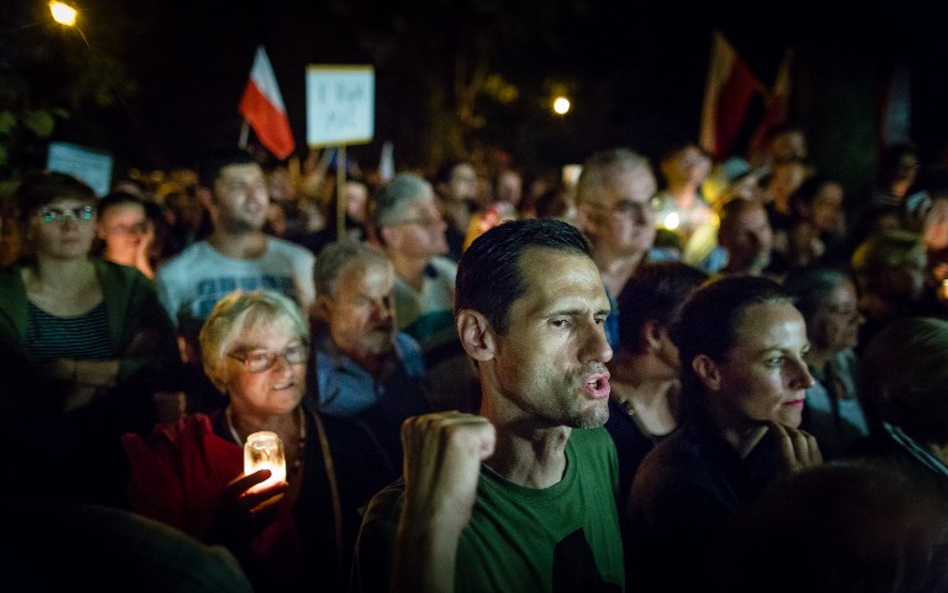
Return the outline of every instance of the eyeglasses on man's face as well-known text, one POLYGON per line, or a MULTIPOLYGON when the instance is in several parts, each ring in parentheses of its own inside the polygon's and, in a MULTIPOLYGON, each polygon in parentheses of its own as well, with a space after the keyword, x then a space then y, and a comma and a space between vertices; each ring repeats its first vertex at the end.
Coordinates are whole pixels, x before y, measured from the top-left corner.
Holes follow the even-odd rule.
POLYGON ((89 205, 85 205, 72 208, 44 207, 38 210, 38 216, 43 223, 50 224, 58 223, 68 219, 81 222, 89 222, 95 217, 96 211, 96 207, 89 205))
POLYGON ((285 359, 288 364, 293 365, 304 363, 308 357, 308 347, 306 343, 289 346, 280 351, 261 349, 254 349, 229 353, 227 356, 241 362, 250 373, 258 373, 263 372, 273 367, 279 358, 285 359))

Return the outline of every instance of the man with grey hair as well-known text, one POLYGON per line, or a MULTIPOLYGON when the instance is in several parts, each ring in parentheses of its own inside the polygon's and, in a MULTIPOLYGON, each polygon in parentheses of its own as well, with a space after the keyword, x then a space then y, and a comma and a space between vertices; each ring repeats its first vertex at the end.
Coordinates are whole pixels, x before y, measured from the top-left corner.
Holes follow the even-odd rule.
POLYGON ((393 264, 385 254, 361 242, 343 240, 330 244, 322 251, 314 269, 317 298, 314 310, 317 322, 313 330, 313 372, 309 373, 311 403, 320 413, 340 417, 372 417, 397 445, 399 425, 407 416, 427 410, 425 370, 419 346, 413 338, 395 329, 393 298, 395 275, 393 264))
POLYGON ((447 226, 440 213, 432 187, 426 180, 412 174, 398 174, 384 187, 373 204, 371 215, 375 238, 392 260, 396 276, 394 281, 395 317, 397 328, 415 338, 421 345, 429 375, 431 404, 436 409, 456 409, 468 412, 476 411, 476 376, 471 363, 461 347, 454 325, 453 313, 455 280, 457 264, 444 256, 448 249, 445 234, 447 226))
POLYGON ((611 345, 618 345, 618 322, 616 300, 630 277, 645 261, 660 261, 678 259, 673 253, 654 247, 656 226, 652 200, 657 190, 657 183, 650 164, 644 156, 626 148, 615 148, 595 153, 585 162, 577 186, 578 225, 586 234, 592 246, 593 259, 600 271, 613 311, 606 323, 606 333, 611 345))

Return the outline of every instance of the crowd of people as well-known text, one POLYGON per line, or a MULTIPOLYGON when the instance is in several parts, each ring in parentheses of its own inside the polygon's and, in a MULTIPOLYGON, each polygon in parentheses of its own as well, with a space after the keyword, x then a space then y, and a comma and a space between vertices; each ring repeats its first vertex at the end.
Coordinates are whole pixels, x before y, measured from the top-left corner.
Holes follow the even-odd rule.
MULTIPOLYGON (((43 528, 49 539, 87 529, 87 546, 129 555, 119 576, 133 589, 139 578, 156 590, 355 591, 660 591, 709 590, 948 591, 948 402, 941 381, 948 371, 948 182, 907 143, 882 150, 870 194, 850 197, 837 177, 812 165, 800 127, 777 129, 765 155, 715 162, 694 141, 671 144, 655 162, 630 148, 609 148, 588 156, 578 177, 531 176, 508 163, 489 171, 479 163, 454 159, 431 171, 403 171, 391 177, 267 166, 245 150, 215 150, 196 167, 154 179, 123 178, 102 198, 73 176, 47 171, 25 175, 4 218, 0 276, 0 412, 17 451, 18 490, 6 499, 28 498, 18 529, 43 528), (278 435, 285 454, 286 478, 244 468, 247 436, 263 431, 278 435)), ((16 552, 17 576, 32 580, 30 559, 49 558, 44 538, 32 534, 16 552)), ((109 571, 110 560, 84 552, 82 576, 97 564, 109 571)))

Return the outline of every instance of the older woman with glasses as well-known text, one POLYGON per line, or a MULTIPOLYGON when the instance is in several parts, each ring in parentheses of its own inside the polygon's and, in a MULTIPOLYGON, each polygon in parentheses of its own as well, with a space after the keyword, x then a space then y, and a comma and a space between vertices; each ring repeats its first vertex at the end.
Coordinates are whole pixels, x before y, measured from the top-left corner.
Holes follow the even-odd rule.
POLYGON ((294 302, 272 291, 237 292, 219 301, 201 329, 200 338, 205 374, 230 401, 225 410, 208 415, 195 413, 172 425, 159 425, 149 440, 131 434, 124 439, 133 474, 129 487, 130 501, 135 511, 178 528, 206 542, 224 544, 237 556, 257 591, 337 590, 344 584, 346 555, 352 548, 358 523, 357 508, 394 476, 375 467, 379 455, 365 454, 358 427, 338 420, 307 413, 301 404, 305 389, 309 344, 308 323, 294 302), (243 475, 244 444, 250 434, 262 431, 274 432, 285 445, 286 481, 263 484, 270 476, 269 469, 243 475))
POLYGON ((22 429, 40 460, 37 479, 49 488, 41 489, 38 495, 109 504, 124 504, 125 464, 120 445, 120 435, 129 430, 149 430, 157 418, 152 395, 179 361, 171 322, 160 305, 150 281, 136 270, 101 260, 90 255, 96 224, 96 197, 92 189, 69 175, 42 172, 25 178, 16 192, 16 202, 28 253, 14 265, 0 271, 0 343, 5 354, 0 359, 0 416, 9 416, 13 426, 22 429))
POLYGON ((858 298, 853 281, 847 273, 831 268, 812 267, 793 270, 785 278, 783 286, 795 299, 794 303, 806 322, 810 348, 804 358, 816 383, 807 391, 802 426, 816 437, 825 458, 832 459, 842 456, 850 446, 860 438, 869 434, 870 426, 857 390, 858 360, 854 350, 858 344, 860 328, 865 320, 857 307, 858 298))

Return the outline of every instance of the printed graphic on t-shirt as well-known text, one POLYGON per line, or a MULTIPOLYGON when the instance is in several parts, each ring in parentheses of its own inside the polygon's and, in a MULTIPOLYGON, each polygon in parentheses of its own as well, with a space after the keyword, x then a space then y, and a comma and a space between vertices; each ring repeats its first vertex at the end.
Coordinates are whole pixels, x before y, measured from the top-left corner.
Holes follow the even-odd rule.
POLYGON ((268 275, 259 276, 237 277, 233 276, 205 279, 198 282, 195 298, 190 305, 190 311, 197 319, 206 319, 210 314, 215 304, 223 297, 237 290, 251 291, 258 290, 270 290, 278 292, 298 302, 296 288, 292 277, 283 277, 268 275))

